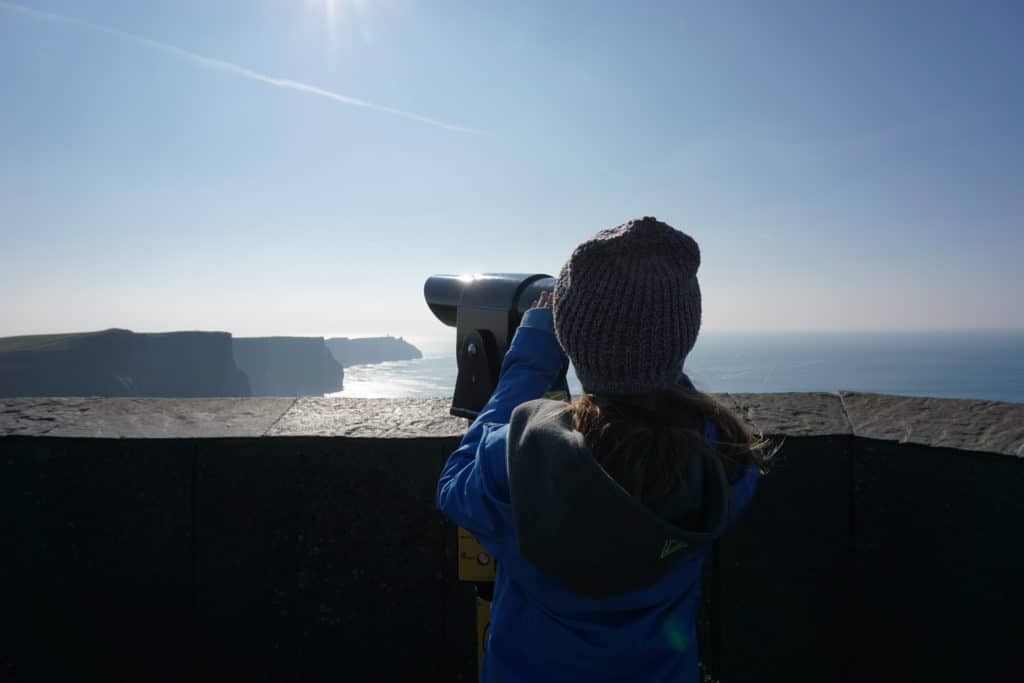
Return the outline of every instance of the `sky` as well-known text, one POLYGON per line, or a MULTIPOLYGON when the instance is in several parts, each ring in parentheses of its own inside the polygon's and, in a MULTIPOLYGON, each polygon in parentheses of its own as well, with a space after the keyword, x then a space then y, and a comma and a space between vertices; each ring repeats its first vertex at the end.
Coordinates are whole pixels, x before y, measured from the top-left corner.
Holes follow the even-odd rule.
POLYGON ((0 4, 0 336, 122 327, 142 331, 209 329, 248 335, 402 335, 416 339, 447 334, 423 303, 422 284, 433 273, 557 272, 575 245, 598 230, 651 214, 692 235, 701 245, 705 331, 1024 329, 1024 40, 1024 4, 1013 2, 475 2, 392 0, 25 0, 0 4))

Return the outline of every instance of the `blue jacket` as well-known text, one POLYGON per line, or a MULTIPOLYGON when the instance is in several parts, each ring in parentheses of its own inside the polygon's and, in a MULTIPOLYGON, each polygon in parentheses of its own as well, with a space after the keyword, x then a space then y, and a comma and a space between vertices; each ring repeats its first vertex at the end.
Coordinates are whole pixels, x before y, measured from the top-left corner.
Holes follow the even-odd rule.
MULTIPOLYGON (((553 334, 550 309, 528 311, 505 357, 496 390, 443 468, 438 487, 437 506, 449 519, 471 532, 498 561, 482 681, 698 681, 695 617, 700 600, 700 570, 709 545, 746 508, 756 486, 757 470, 751 466, 733 485, 727 482, 717 456, 689 457, 688 488, 667 505, 674 520, 699 509, 702 528, 682 528, 632 498, 599 468, 562 409, 565 403, 538 400, 559 374, 566 359, 553 334)), ((717 430, 710 423, 704 433, 713 441, 717 430)))

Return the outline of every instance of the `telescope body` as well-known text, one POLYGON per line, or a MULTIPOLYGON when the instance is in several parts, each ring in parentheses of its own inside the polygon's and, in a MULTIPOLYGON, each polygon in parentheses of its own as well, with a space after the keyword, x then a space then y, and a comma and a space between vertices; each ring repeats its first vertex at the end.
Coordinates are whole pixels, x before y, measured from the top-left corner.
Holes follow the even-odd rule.
POLYGON ((475 275, 436 275, 427 279, 424 289, 425 297, 429 308, 443 324, 457 328, 457 313, 463 294, 471 289, 476 292, 475 298, 489 297, 494 305, 514 311, 520 320, 542 291, 552 291, 556 280, 549 275, 539 274, 477 274, 475 275))
MULTIPOLYGON (((424 295, 429 308, 442 323, 456 328, 456 353, 458 372, 451 414, 472 419, 477 416, 497 386, 501 365, 512 338, 525 313, 542 292, 552 290, 556 281, 551 276, 543 274, 438 275, 428 278, 424 287, 424 295)), ((567 364, 553 388, 568 397, 566 378, 567 364)))

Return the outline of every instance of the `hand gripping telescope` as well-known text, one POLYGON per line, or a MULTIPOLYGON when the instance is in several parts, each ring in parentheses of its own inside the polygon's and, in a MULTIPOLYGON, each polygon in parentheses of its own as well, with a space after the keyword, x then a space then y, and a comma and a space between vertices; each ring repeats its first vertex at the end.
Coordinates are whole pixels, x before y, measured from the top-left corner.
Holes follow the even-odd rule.
MULTIPOLYGON (((484 274, 470 276, 438 275, 428 278, 424 287, 424 295, 429 308, 441 322, 457 329, 456 352, 458 375, 450 413, 473 420, 484 407, 497 385, 502 362, 522 317, 542 291, 553 290, 555 279, 545 274, 484 274)), ((550 389, 568 400, 567 363, 550 389)))

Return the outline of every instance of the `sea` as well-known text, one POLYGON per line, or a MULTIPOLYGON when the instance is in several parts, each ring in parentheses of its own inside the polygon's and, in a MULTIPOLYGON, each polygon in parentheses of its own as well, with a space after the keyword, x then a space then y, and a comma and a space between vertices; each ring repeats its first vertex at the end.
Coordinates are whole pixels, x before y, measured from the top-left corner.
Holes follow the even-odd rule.
MULTIPOLYGON (((963 332, 771 333, 704 332, 687 359, 685 369, 698 388, 712 392, 836 392, 841 390, 915 396, 974 399, 1024 403, 1024 331, 963 332)), ((366 398, 443 397, 452 395, 457 374, 454 334, 445 346, 444 340, 432 340, 421 359, 345 368, 344 390, 330 395, 366 398)), ((581 393, 580 384, 574 373, 569 375, 570 394, 581 393)))

